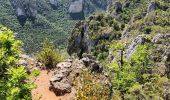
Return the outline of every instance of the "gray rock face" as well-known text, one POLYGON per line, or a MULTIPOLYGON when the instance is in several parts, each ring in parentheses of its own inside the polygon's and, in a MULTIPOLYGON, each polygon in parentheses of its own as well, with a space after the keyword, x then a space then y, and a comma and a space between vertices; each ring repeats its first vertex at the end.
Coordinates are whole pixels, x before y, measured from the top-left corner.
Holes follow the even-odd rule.
POLYGON ((122 4, 119 2, 115 2, 114 4, 115 12, 118 13, 122 11, 122 4))
POLYGON ((166 33, 168 34, 158 34, 152 39, 152 43, 154 43, 158 44, 162 42, 162 38, 163 40, 166 39, 170 39, 170 33, 166 33))
POLYGON ((75 60, 69 59, 64 62, 62 62, 58 64, 57 65, 55 71, 54 71, 50 80, 50 90, 54 92, 55 94, 59 96, 63 95, 67 93, 70 93, 73 87, 73 82, 76 77, 78 77, 81 72, 85 69, 89 69, 92 71, 90 72, 95 72, 102 73, 103 69, 103 67, 99 64, 100 63, 87 57, 85 57, 80 60, 76 59, 75 60))
POLYGON ((58 5, 59 5, 59 1, 57 0, 49 0, 50 3, 53 9, 57 9, 58 5))
POLYGON ((27 19, 26 15, 24 10, 19 7, 17 7, 16 10, 16 14, 17 18, 22 26, 24 25, 27 19))
POLYGON ((19 22, 22 26, 25 24, 27 19, 28 19, 33 22, 35 21, 37 13, 36 6, 36 2, 32 0, 10 0, 11 4, 15 10, 16 15, 19 22))
POLYGON ((58 64, 56 67, 55 71, 54 71, 52 76, 50 80, 50 86, 51 84, 50 88, 55 94, 59 96, 63 95, 67 93, 70 93, 72 89, 72 81, 76 76, 77 74, 81 72, 81 70, 84 65, 78 60, 69 60, 58 64))
POLYGON ((153 11, 155 11, 156 7, 156 6, 155 2, 151 2, 148 7, 147 13, 148 12, 149 13, 153 11))
POLYGON ((68 48, 67 50, 70 55, 74 54, 75 53, 81 58, 83 53, 89 53, 91 49, 91 47, 93 44, 93 42, 89 39, 88 32, 87 33, 88 28, 84 22, 78 22, 75 27, 79 28, 80 30, 79 34, 75 34, 78 32, 75 30, 77 29, 73 30, 72 34, 71 38, 72 37, 69 42, 68 48))
POLYGON ((136 37, 128 47, 128 48, 125 52, 125 56, 128 58, 130 58, 132 54, 136 51, 138 45, 146 42, 146 36, 144 35, 140 35, 136 37))
POLYGON ((103 69, 103 67, 104 66, 100 65, 100 63, 94 60, 87 58, 89 57, 85 57, 80 60, 84 63, 85 66, 89 68, 92 72, 95 72, 102 73, 103 69))
POLYGON ((77 19, 75 20, 80 19, 81 20, 85 18, 84 15, 84 10, 83 12, 84 8, 84 1, 82 0, 74 0, 76 1, 72 1, 69 8, 69 13, 72 18, 73 19, 77 19))
POLYGON ((72 0, 69 7, 69 12, 72 19, 77 20, 81 20, 85 18, 84 16, 89 14, 90 13, 94 12, 95 10, 96 12, 96 8, 103 10, 107 10, 108 7, 109 9, 111 5, 112 7, 112 0, 72 0))

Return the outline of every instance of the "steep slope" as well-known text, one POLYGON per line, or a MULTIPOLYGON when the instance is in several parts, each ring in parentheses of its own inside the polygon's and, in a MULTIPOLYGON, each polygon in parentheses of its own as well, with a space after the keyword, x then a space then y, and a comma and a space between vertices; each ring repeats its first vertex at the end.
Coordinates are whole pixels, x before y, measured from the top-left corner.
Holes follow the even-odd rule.
POLYGON ((80 59, 86 55, 89 55, 93 57, 105 66, 103 69, 107 72, 112 83, 112 88, 114 92, 112 97, 115 98, 112 100, 157 100, 155 99, 169 100, 170 96, 170 79, 169 81, 170 75, 170 37, 170 2, 167 0, 116 0, 106 13, 99 13, 91 15, 87 20, 83 21, 79 21, 75 26, 69 39, 68 52, 71 56, 76 54, 80 59))
POLYGON ((69 54, 77 53, 79 57, 80 56, 84 53, 88 53, 92 52, 96 57, 99 56, 99 52, 105 54, 100 54, 100 56, 104 56, 104 58, 107 57, 109 49, 109 45, 113 42, 112 41, 128 39, 127 43, 132 41, 134 37, 135 37, 142 34, 146 34, 153 36, 158 34, 159 33, 163 34, 168 33, 170 32, 170 25, 169 21, 170 21, 169 17, 170 11, 169 5, 170 5, 169 1, 159 0, 161 1, 157 0, 154 2, 149 2, 145 0, 140 0, 142 1, 135 0, 131 2, 127 0, 123 0, 120 2, 115 1, 111 7, 109 9, 107 13, 103 13, 95 14, 91 15, 86 21, 81 21, 76 24, 74 30, 73 28, 71 36, 69 40, 68 51, 69 54))
MULTIPOLYGON (((68 35, 71 29, 74 25, 77 20, 71 20, 74 19, 70 17, 70 14, 69 9, 73 2, 75 2, 75 1, 69 0, 18 0, 0 0, 0 23, 1 23, 6 26, 13 30, 14 32, 18 33, 17 36, 20 39, 24 42, 24 48, 27 53, 31 53, 37 51, 41 46, 42 41, 46 38, 49 38, 49 40, 53 41, 57 48, 62 49, 66 47, 68 35)), ((96 0, 83 0, 83 7, 84 5, 83 12, 85 16, 87 16, 91 13, 96 11, 99 10, 105 10, 107 6, 107 2, 100 0, 94 1, 96 0)), ((78 5, 72 5, 75 6, 80 6, 78 5)), ((77 1, 81 1, 79 0, 75 0, 77 1)))

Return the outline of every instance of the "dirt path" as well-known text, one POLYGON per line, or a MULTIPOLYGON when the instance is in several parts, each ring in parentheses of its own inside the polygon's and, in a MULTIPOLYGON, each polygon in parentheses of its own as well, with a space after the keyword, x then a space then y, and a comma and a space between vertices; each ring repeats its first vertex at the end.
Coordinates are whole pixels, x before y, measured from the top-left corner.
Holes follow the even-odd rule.
POLYGON ((49 73, 48 75, 46 70, 42 70, 40 74, 37 78, 35 82, 36 86, 37 86, 36 88, 32 90, 32 100, 73 100, 73 99, 75 96, 75 91, 73 88, 72 91, 70 94, 67 94, 63 96, 57 96, 52 92, 49 90, 49 83, 50 75, 49 73))

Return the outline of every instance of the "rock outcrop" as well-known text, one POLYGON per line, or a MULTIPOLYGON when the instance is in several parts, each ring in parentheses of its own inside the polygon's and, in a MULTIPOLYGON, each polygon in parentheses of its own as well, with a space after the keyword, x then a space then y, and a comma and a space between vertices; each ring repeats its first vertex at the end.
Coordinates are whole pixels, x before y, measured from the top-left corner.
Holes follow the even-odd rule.
POLYGON ((53 9, 57 9, 59 5, 59 0, 49 0, 50 3, 53 9))
POLYGON ((50 90, 51 90, 57 95, 61 95, 59 96, 66 94, 66 93, 70 93, 72 89, 72 81, 79 72, 80 74, 80 69, 81 71, 82 67, 84 67, 82 63, 78 60, 72 61, 74 60, 69 60, 58 64, 56 67, 55 72, 54 70, 53 75, 51 79, 50 80, 50 85, 51 83, 50 90))
POLYGON ((89 14, 90 13, 92 13, 96 11, 96 9, 107 10, 107 8, 110 8, 112 1, 113 0, 106 0, 108 1, 102 0, 72 0, 69 7, 69 11, 68 9, 70 15, 72 19, 77 20, 81 20, 85 18, 85 16, 89 14))
POLYGON ((121 3, 117 1, 117 2, 114 3, 114 8, 116 13, 118 13, 122 12, 122 4, 121 3))
POLYGON ((78 20, 81 20, 85 18, 84 13, 83 9, 84 11, 84 1, 82 0, 75 0, 71 2, 69 9, 69 13, 72 19, 76 20, 80 19, 78 20))
MULTIPOLYGON (((114 25, 113 27, 107 27, 103 28, 100 31, 99 27, 102 27, 103 23, 105 19, 102 17, 105 17, 101 14, 102 15, 91 15, 88 19, 87 21, 80 21, 77 23, 76 24, 71 33, 71 35, 69 39, 69 42, 67 50, 70 56, 71 55, 76 54, 81 58, 83 53, 90 53, 96 50, 97 45, 100 45, 103 51, 106 52, 108 51, 107 46, 108 45, 103 45, 107 42, 103 43, 100 42, 102 41, 109 41, 109 42, 114 39, 118 39, 122 36, 121 35, 120 33, 112 34, 114 25)), ((107 22, 110 19, 112 19, 112 17, 108 17, 107 22)), ((109 26, 109 24, 107 25, 109 26)))
POLYGON ((35 21, 37 13, 36 4, 36 2, 32 0, 27 1, 29 0, 27 0, 23 1, 25 0, 10 0, 11 4, 15 10, 15 13, 19 22, 23 27, 25 23, 26 23, 27 19, 33 22, 35 21))
POLYGON ((74 54, 75 53, 81 58, 83 53, 89 53, 91 48, 92 42, 89 38, 87 30, 88 30, 86 24, 83 22, 78 22, 75 27, 77 28, 73 29, 71 37, 69 41, 68 49, 67 50, 70 55, 74 54), (79 30, 76 29, 78 28, 79 30))
POLYGON ((156 3, 155 2, 151 2, 148 7, 147 13, 148 12, 149 13, 156 10, 156 3))
POLYGON ((84 64, 84 65, 90 69, 92 73, 93 72, 102 73, 103 71, 103 67, 99 62, 94 60, 87 57, 82 58, 81 60, 84 64))
POLYGON ((62 62, 58 64, 57 65, 55 70, 54 71, 50 80, 50 90, 54 92, 57 95, 62 96, 60 95, 65 95, 66 93, 70 93, 73 87, 73 82, 75 78, 79 76, 79 75, 83 70, 87 69, 87 68, 93 72, 102 73, 103 69, 101 65, 99 64, 100 63, 87 57, 85 58, 83 58, 79 60, 77 59, 69 59, 64 62, 62 62))
POLYGON ((45 68, 42 63, 38 62, 33 58, 28 55, 24 54, 20 54, 19 57, 20 59, 17 64, 19 66, 24 66, 27 73, 27 74, 31 74, 31 71, 34 70, 41 69, 45 68))
POLYGON ((161 71, 163 72, 157 72, 162 74, 160 75, 162 75, 166 76, 165 75, 170 78, 170 73, 169 75, 170 71, 170 34, 168 33, 165 34, 158 34, 155 36, 154 37, 151 42, 153 42, 151 43, 157 45, 154 49, 153 56, 152 54, 152 59, 156 62, 158 62, 157 66, 158 67, 156 68, 161 69, 157 71, 161 71), (163 71, 162 70, 163 68, 165 70, 163 71))
POLYGON ((147 41, 146 36, 147 35, 140 35, 136 37, 128 47, 125 51, 125 56, 128 58, 132 57, 131 56, 136 50, 138 46, 138 45, 143 44, 147 41))

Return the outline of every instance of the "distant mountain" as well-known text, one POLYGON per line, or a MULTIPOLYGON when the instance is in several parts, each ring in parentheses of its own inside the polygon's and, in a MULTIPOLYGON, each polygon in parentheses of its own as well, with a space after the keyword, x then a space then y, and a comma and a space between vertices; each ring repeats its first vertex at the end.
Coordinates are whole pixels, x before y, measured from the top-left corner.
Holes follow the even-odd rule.
POLYGON ((0 0, 0 23, 8 27, 18 34, 16 36, 24 42, 24 48, 27 53, 31 53, 37 51, 41 46, 42 41, 46 38, 54 42, 56 46, 60 49, 62 49, 66 47, 67 43, 67 37, 68 37, 72 27, 74 27, 75 23, 79 20, 84 20, 86 16, 90 15, 89 14, 97 11, 106 10, 109 3, 104 0, 0 0))

